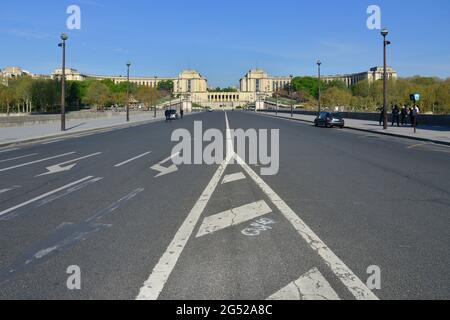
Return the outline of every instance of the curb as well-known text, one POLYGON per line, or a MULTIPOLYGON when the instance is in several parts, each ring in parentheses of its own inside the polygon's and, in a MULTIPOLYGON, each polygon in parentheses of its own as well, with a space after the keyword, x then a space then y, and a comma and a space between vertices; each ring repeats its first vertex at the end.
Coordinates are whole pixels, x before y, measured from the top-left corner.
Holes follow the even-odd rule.
MULTIPOLYGON (((24 144, 30 144, 35 142, 44 141, 48 139, 59 138, 67 137, 68 138, 75 135, 83 133, 87 133, 91 132, 93 133, 107 129, 123 129, 141 125, 143 125, 162 121, 166 121, 163 117, 154 119, 138 121, 132 123, 118 124, 114 125, 95 128, 82 130, 74 132, 59 133, 55 134, 46 135, 36 138, 19 140, 5 143, 0 143, 0 148, 12 147, 24 144)), ((185 117, 195 114, 200 114, 195 112, 196 113, 185 114, 185 117)))
MULTIPOLYGON (((450 142, 447 142, 443 141, 417 137, 408 136, 392 133, 373 131, 373 130, 358 128, 347 126, 344 128, 356 131, 365 132, 369 133, 395 137, 424 142, 428 142, 441 145, 450 146, 450 142)), ((301 122, 313 124, 314 123, 313 121, 301 119, 294 118, 282 117, 274 115, 266 114, 259 113, 259 114, 270 117, 275 118, 301 122)))

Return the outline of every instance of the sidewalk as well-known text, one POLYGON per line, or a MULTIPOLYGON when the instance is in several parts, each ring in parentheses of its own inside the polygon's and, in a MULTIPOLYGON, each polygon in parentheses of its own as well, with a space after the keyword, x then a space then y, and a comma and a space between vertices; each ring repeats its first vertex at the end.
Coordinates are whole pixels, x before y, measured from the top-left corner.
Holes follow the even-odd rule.
POLYGON ((111 127, 130 126, 142 123, 156 121, 164 119, 164 114, 158 111, 156 119, 153 112, 148 112, 148 113, 130 114, 130 121, 128 124, 125 120, 125 115, 117 116, 110 118, 79 119, 66 121, 67 132, 61 132, 60 129, 61 123, 57 121, 44 124, 25 125, 9 127, 0 127, 0 146, 4 146, 15 143, 24 142, 46 138, 58 137, 62 137, 76 133, 89 131, 111 127))
MULTIPOLYGON (((391 127, 389 122, 388 130, 383 130, 382 126, 380 126, 378 122, 374 121, 365 120, 345 119, 346 124, 346 128, 380 134, 412 139, 420 141, 437 143, 439 144, 450 145, 450 127, 417 127, 417 132, 415 135, 412 127, 391 127)), ((315 116, 307 115, 294 114, 294 119, 300 121, 312 123, 314 122, 315 116)), ((279 113, 277 117, 291 119, 291 115, 287 114, 279 113)), ((276 116, 274 112, 261 112, 259 113, 275 117, 276 116)))

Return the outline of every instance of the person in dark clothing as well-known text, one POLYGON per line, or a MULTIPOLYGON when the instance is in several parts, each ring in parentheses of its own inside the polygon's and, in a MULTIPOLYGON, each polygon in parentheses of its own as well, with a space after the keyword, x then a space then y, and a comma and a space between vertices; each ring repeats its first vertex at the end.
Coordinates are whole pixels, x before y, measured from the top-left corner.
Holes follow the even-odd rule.
POLYGON ((399 126, 400 128, 400 110, 398 106, 396 104, 392 110, 392 128, 396 122, 398 128, 399 126))
POLYGON ((184 111, 182 108, 180 111, 180 116, 182 120, 184 115, 184 111))
POLYGON ((414 126, 414 112, 412 108, 409 108, 409 114, 410 122, 411 126, 414 126))
POLYGON ((384 107, 380 107, 379 110, 380 112, 379 123, 380 127, 383 123, 384 125, 384 107))
POLYGON ((168 121, 170 116, 169 110, 167 108, 165 111, 165 115, 166 121, 168 121))
POLYGON ((401 125, 403 126, 407 125, 407 121, 408 111, 406 107, 407 106, 403 106, 402 110, 401 111, 401 125))

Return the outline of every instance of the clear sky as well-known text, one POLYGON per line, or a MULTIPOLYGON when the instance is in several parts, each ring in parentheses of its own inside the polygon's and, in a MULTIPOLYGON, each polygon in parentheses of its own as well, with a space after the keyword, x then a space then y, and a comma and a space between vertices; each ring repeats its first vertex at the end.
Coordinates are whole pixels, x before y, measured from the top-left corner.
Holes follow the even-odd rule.
POLYGON ((249 69, 257 67, 265 69, 270 75, 313 75, 316 69, 315 61, 319 58, 323 61, 323 73, 328 74, 360 72, 382 63, 382 39, 378 31, 366 28, 367 7, 372 4, 380 5, 382 12, 382 24, 390 29, 389 63, 403 76, 419 75, 431 75, 445 78, 450 77, 450 0, 323 0, 319 1, 287 0, 279 1, 257 0, 77 0, 2 0, 0 14, 0 67, 16 65, 35 73, 49 73, 60 64, 60 50, 57 46, 61 32, 67 32, 70 37, 68 44, 68 65, 85 73, 115 75, 126 74, 126 61, 132 61, 132 74, 146 76, 175 76, 184 68, 196 69, 207 78, 211 86, 238 85, 238 81, 249 69), (81 30, 66 30, 66 9, 70 4, 80 5, 82 14, 81 30))

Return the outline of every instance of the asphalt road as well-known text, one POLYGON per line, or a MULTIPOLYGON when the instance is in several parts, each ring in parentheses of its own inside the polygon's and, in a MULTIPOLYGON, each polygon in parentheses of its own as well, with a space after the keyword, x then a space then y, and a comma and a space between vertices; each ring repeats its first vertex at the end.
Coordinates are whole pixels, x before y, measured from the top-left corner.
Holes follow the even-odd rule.
POLYGON ((170 123, 160 122, 39 142, 0 150, 0 299, 258 299, 376 299, 449 299, 450 231, 450 148, 403 139, 353 131, 316 128, 308 124, 272 118, 252 113, 219 111, 194 115, 170 123), (228 142, 226 116, 231 129, 280 129, 280 171, 274 176, 260 176, 261 165, 231 163, 173 166, 171 135, 175 129, 186 129, 193 135, 195 121, 202 121, 204 130, 218 128, 224 135, 224 145, 228 142), (67 267, 76 265, 81 269, 81 290, 69 290, 67 267), (369 289, 369 266, 379 266, 381 289, 369 289))

